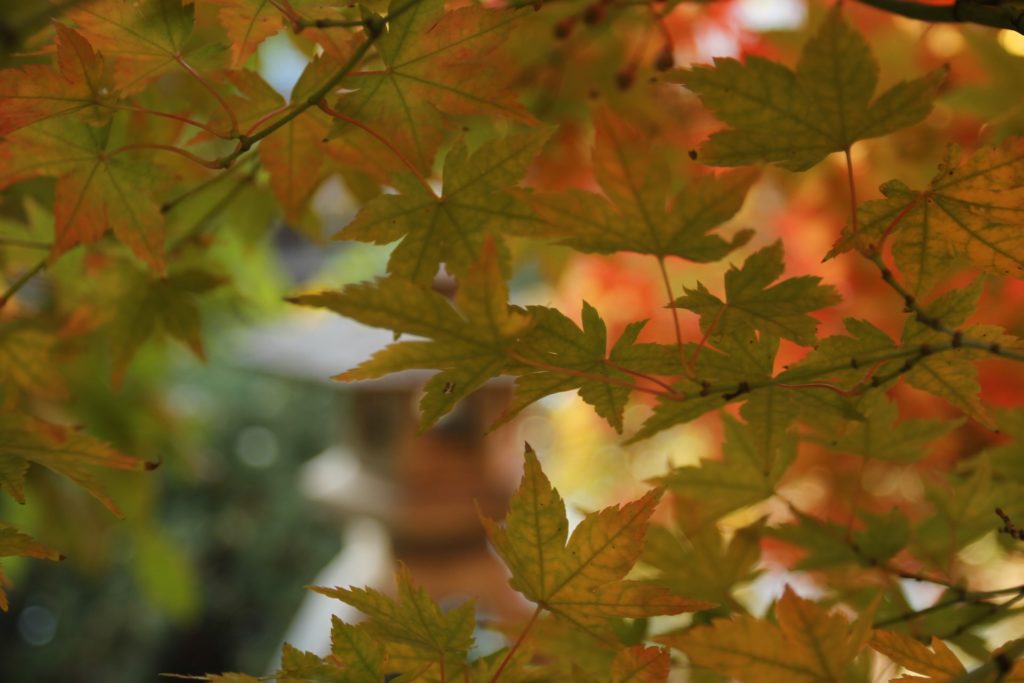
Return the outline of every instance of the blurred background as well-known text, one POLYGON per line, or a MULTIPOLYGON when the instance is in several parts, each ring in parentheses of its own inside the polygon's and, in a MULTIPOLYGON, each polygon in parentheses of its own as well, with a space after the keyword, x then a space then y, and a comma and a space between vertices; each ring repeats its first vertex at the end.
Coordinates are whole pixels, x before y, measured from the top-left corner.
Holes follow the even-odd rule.
MULTIPOLYGON (((718 453, 720 426, 705 419, 628 448, 590 408, 570 394, 553 397, 501 430, 486 434, 507 396, 508 385, 493 383, 427 435, 417 435, 415 408, 422 376, 411 374, 371 384, 340 385, 329 380, 389 342, 391 335, 281 303, 283 295, 364 280, 383 273, 388 248, 321 241, 349 221, 364 197, 358 184, 331 178, 318 189, 308 225, 253 224, 267 180, 257 175, 244 197, 214 218, 212 249, 230 285, 201 298, 205 363, 172 341, 145 344, 118 389, 94 378, 109 364, 103 347, 80 350, 68 382, 75 418, 122 451, 163 464, 152 473, 103 475, 127 519, 116 521, 94 501, 45 472, 32 472, 30 498, 49 504, 19 506, 0 496, 0 515, 65 553, 64 563, 4 560, 13 587, 10 612, 0 617, 0 681, 43 683, 138 683, 158 673, 269 672, 284 638, 311 650, 326 644, 333 604, 311 598, 308 583, 387 586, 394 560, 401 560, 442 600, 482 599, 479 650, 496 649, 502 638, 485 630, 488 614, 516 615, 523 609, 486 546, 473 503, 498 516, 518 478, 524 439, 539 452, 553 481, 576 511, 592 510, 646 490, 645 479, 718 453)), ((951 84, 926 125, 855 147, 862 199, 878 196, 874 188, 892 176, 920 186, 942 154, 932 138, 936 129, 966 145, 1024 131, 1024 109, 1016 95, 1024 81, 1024 38, 1014 33, 927 25, 850 5, 850 14, 872 43, 886 83, 950 62, 951 84)), ((831 161, 799 177, 770 169, 726 231, 756 227, 752 250, 783 237, 790 274, 816 273, 841 289, 847 302, 824 315, 822 333, 835 332, 845 315, 866 315, 891 332, 903 318, 898 306, 868 311, 880 290, 874 272, 852 258, 820 265, 847 212, 844 167, 831 161)), ((575 318, 582 298, 602 311, 613 339, 627 322, 650 316, 645 339, 673 339, 660 282, 650 260, 631 255, 586 258, 555 246, 517 243, 513 301, 556 305, 575 318)), ((799 0, 739 0, 681 4, 667 19, 678 65, 724 55, 760 54, 792 63, 824 6, 799 0)), ((267 82, 286 95, 310 58, 310 47, 283 35, 263 44, 257 61, 267 82)), ((579 143, 580 156, 543 161, 532 181, 595 188, 586 171, 586 135, 566 125, 558 134, 579 143)), ((1019 328, 1024 310, 1021 284, 991 283, 978 318, 1019 328)), ((986 364, 981 368, 984 396, 998 405, 1016 402, 1018 369, 986 364)), ((700 267, 669 263, 675 288, 719 280, 729 262, 700 267)), ((810 466, 793 495, 823 504, 835 474, 810 466)), ((766 604, 781 586, 785 555, 749 589, 749 602, 766 604)), ((667 104, 668 115, 692 117, 692 143, 714 125, 691 98, 667 104)), ((997 544, 990 538, 972 549, 974 562, 1010 583, 1006 569, 992 566, 997 544)), ((640 424, 650 409, 641 400, 626 415, 626 434, 640 424)), ((533 105, 556 109, 574 94, 555 89, 533 105)), ((913 411, 946 410, 909 390, 904 397, 913 411)), ((909 467, 898 484, 920 498, 920 477, 909 467)), ((985 437, 962 430, 956 438, 976 447, 985 437)), ((53 218, 34 205, 25 209, 44 224, 53 218)), ((661 46, 658 37, 644 34, 645 48, 654 53, 661 46)), ((742 515, 730 521, 736 529, 754 520, 742 515)), ((523 69, 536 57, 523 48, 523 69)), ((693 320, 683 333, 700 336, 693 320)))

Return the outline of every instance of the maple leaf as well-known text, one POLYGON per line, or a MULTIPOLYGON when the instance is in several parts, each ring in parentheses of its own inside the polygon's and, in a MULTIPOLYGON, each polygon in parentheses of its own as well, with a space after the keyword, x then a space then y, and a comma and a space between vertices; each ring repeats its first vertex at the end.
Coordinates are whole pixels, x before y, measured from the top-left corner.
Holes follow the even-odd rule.
MULTIPOLYGON (((19 556, 58 561, 63 558, 59 553, 10 526, 0 522, 0 558, 4 557, 19 556)), ((7 611, 9 607, 8 599, 5 589, 9 584, 0 565, 0 610, 7 611)), ((0 451, 0 477, 4 476, 6 468, 0 451)))
POLYGON ((878 66, 865 41, 843 18, 838 4, 828 14, 815 36, 806 44, 795 71, 773 61, 749 55, 744 63, 731 58, 715 58, 713 67, 703 65, 676 72, 673 78, 700 96, 703 103, 732 128, 714 133, 701 148, 700 157, 709 164, 728 166, 743 165, 762 161, 773 162, 791 171, 807 170, 833 152, 846 150, 858 140, 882 136, 921 121, 930 113, 935 92, 947 73, 941 68, 921 78, 896 84, 872 101, 878 78, 878 66))
POLYGON ((31 464, 40 465, 73 481, 91 494, 119 518, 123 515, 96 479, 94 469, 136 470, 151 469, 154 465, 115 451, 106 444, 84 433, 44 422, 22 414, 0 411, 0 489, 8 493, 21 504, 25 501, 24 490, 25 478, 31 464))
MULTIPOLYGON (((342 96, 335 107, 349 117, 364 122, 389 140, 422 174, 430 173, 436 151, 444 135, 443 114, 500 116, 529 122, 533 120, 516 100, 517 89, 509 86, 515 74, 496 58, 498 50, 508 36, 520 14, 516 12, 488 10, 480 6, 469 6, 445 12, 443 0, 422 0, 405 9, 405 0, 393 0, 390 11, 403 7, 399 16, 388 22, 387 30, 375 43, 384 68, 344 79, 341 86, 350 92, 342 96)), ((335 124, 335 135, 347 135, 359 129, 345 122, 335 124)))
POLYGON ((278 683, 350 683, 350 679, 344 671, 311 652, 301 651, 286 642, 282 649, 282 655, 281 666, 274 679, 278 683))
POLYGON ((59 23, 55 23, 57 56, 57 69, 47 64, 28 65, 17 69, 0 70, 0 138, 22 127, 44 119, 79 113, 81 118, 94 123, 102 123, 111 112, 103 106, 117 99, 112 78, 104 60, 78 32, 59 23))
POLYGON ((898 409, 895 403, 889 400, 880 392, 870 392, 857 404, 864 419, 849 422, 848 428, 827 444, 839 451, 861 455, 869 458, 893 462, 910 463, 925 457, 928 445, 961 424, 963 420, 947 419, 943 420, 917 419, 898 420, 898 409))
POLYGON ((623 412, 631 394, 632 372, 653 371, 674 374, 679 363, 676 349, 653 344, 637 344, 636 340, 644 325, 644 321, 628 325, 611 349, 607 350, 607 329, 597 310, 584 301, 581 317, 583 325, 582 329, 556 309, 533 307, 529 309, 537 321, 527 336, 523 339, 518 351, 523 356, 566 371, 540 371, 521 375, 516 380, 514 393, 500 421, 506 421, 534 402, 551 394, 577 389, 581 398, 588 403, 621 434, 623 426, 623 412), (590 379, 571 372, 589 375, 590 379), (606 380, 620 382, 613 385, 606 380))
MULTIPOLYGON (((268 0, 207 0, 217 8, 217 17, 224 27, 231 44, 231 65, 235 68, 241 67, 263 41, 277 33, 287 26, 288 22, 278 3, 268 0)), ((286 6, 296 10, 309 3, 301 0, 289 0, 286 6)))
POLYGON ((120 385, 129 364, 141 345, 154 336, 165 334, 183 343, 200 359, 204 359, 201 331, 201 318, 198 306, 198 296, 220 286, 225 281, 220 277, 201 269, 187 269, 174 272, 165 277, 155 277, 134 269, 130 269, 124 273, 119 289, 121 295, 109 326, 113 364, 113 383, 120 385))
POLYGON ((367 203, 352 222, 339 234, 338 238, 385 244, 401 239, 388 261, 388 272, 422 284, 430 284, 443 261, 449 272, 461 276, 479 257, 484 243, 516 222, 530 219, 530 212, 514 197, 505 191, 518 182, 548 136, 548 131, 539 129, 486 142, 470 157, 463 143, 457 144, 446 156, 444 167, 444 189, 440 197, 409 173, 396 174, 394 183, 399 195, 383 195, 367 203))
POLYGON ((950 149, 927 189, 915 192, 901 182, 893 180, 880 187, 886 198, 863 203, 858 208, 858 230, 855 234, 848 228, 839 242, 829 253, 830 257, 856 246, 877 243, 885 235, 893 233, 892 254, 908 289, 918 295, 929 291, 959 265, 965 262, 984 272, 1024 278, 1024 236, 1019 228, 1024 212, 1024 139, 1014 139, 994 148, 979 149, 961 163, 956 148, 950 149))
POLYGON ((612 662, 610 673, 611 683, 660 683, 666 681, 669 675, 670 657, 666 651, 656 647, 635 646, 621 650, 612 662))
POLYGON ((879 566, 895 555, 906 546, 910 536, 909 524, 905 514, 898 510, 892 510, 888 514, 876 515, 861 512, 860 516, 864 521, 864 527, 851 532, 849 525, 842 525, 817 519, 806 515, 799 515, 797 523, 766 529, 765 534, 805 549, 808 553, 793 568, 803 570, 812 570, 844 565, 879 566))
POLYGON ((800 597, 787 586, 783 595, 775 604, 776 624, 747 615, 736 615, 729 619, 715 620, 712 624, 657 638, 658 642, 683 651, 694 666, 709 668, 745 683, 832 683, 843 679, 846 668, 865 645, 869 636, 873 609, 867 611, 852 625, 841 615, 828 613, 824 607, 800 597))
POLYGON ((752 432, 733 417, 723 414, 724 442, 722 460, 703 459, 699 466, 688 466, 675 468, 655 481, 675 494, 687 511, 687 529, 696 530, 704 528, 731 512, 754 504, 772 496, 783 475, 795 457, 795 444, 791 442, 781 453, 779 457, 767 462, 755 443, 752 432))
POLYGON ((769 287, 784 271, 782 242, 777 242, 750 255, 741 268, 731 267, 725 275, 725 302, 715 296, 700 282, 696 289, 684 288, 685 294, 674 302, 674 306, 690 310, 700 315, 700 327, 704 333, 718 338, 738 335, 751 328, 804 345, 813 345, 816 340, 817 321, 807 313, 839 302, 840 298, 834 287, 820 284, 821 278, 814 276, 800 276, 786 279, 769 287))
POLYGON ((761 558, 760 542, 763 526, 761 522, 739 529, 726 544, 716 524, 706 524, 702 519, 694 519, 687 501, 680 500, 676 507, 676 515, 681 530, 678 534, 658 525, 652 525, 648 532, 642 562, 658 570, 655 581, 675 592, 685 592, 697 598, 720 604, 740 613, 745 610, 732 594, 737 585, 756 579, 760 572, 756 568, 761 558))
POLYGON ((8 321, 0 331, 0 379, 28 393, 48 398, 65 398, 68 393, 65 380, 57 363, 54 363, 53 352, 57 340, 54 334, 27 320, 8 321))
POLYGON ((966 668, 941 639, 932 635, 930 648, 917 640, 896 632, 884 630, 874 630, 869 645, 898 665, 923 676, 903 676, 891 680, 909 683, 913 681, 939 683, 948 683, 967 673, 966 668))
POLYGON ((165 172, 136 151, 119 152, 133 137, 126 118, 119 115, 106 125, 95 126, 79 121, 50 119, 13 132, 0 149, 0 189, 16 181, 39 176, 48 176, 57 178, 54 204, 55 236, 50 257, 56 258, 74 246, 99 240, 109 229, 139 257, 161 273, 164 268, 164 219, 154 195, 166 183, 165 172))
POLYGON ((345 669, 346 683, 379 683, 384 677, 384 648, 380 642, 374 638, 366 626, 347 624, 336 617, 332 617, 331 646, 332 657, 345 669))
POLYGON ((204 40, 193 32, 195 7, 192 3, 181 0, 97 0, 72 9, 66 14, 93 45, 114 60, 113 68, 115 81, 123 93, 130 94, 140 91, 149 83, 172 69, 183 68, 186 58, 202 51, 210 51, 204 40))
POLYGON ((450 411, 455 404, 489 379, 518 366, 508 355, 509 350, 535 321, 525 310, 507 305, 507 290, 499 269, 495 249, 492 245, 484 249, 482 260, 467 271, 455 295, 456 309, 441 295, 400 278, 393 277, 366 284, 351 285, 339 292, 324 292, 289 298, 292 303, 325 308, 368 325, 393 329, 396 333, 425 337, 430 341, 403 341, 388 346, 357 367, 334 378, 344 381, 370 379, 407 369, 437 369, 441 371, 427 382, 421 402, 421 423, 425 428, 450 411))
MULTIPOLYGON (((972 349, 959 349, 955 352, 922 356, 904 376, 907 384, 945 399, 985 426, 994 429, 995 424, 979 397, 980 386, 977 381, 977 372, 972 362, 984 357, 984 352, 972 349)), ((952 328, 960 327, 975 309, 981 292, 981 280, 976 280, 969 286, 952 290, 925 307, 929 316, 952 328)), ((947 335, 921 323, 914 317, 907 318, 902 337, 902 343, 907 346, 924 346, 949 339, 947 335)), ((1003 333, 999 327, 987 325, 969 325, 962 330, 966 335, 1010 348, 1019 345, 1019 341, 1003 333)))
POLYGON ((593 157, 595 172, 606 199, 577 189, 559 193, 520 193, 543 222, 540 226, 526 224, 521 233, 557 237, 561 242, 581 251, 603 253, 632 251, 663 257, 675 256, 698 262, 716 261, 747 242, 754 232, 742 229, 729 241, 708 232, 729 220, 740 210, 747 192, 759 174, 749 169, 716 175, 696 175, 688 166, 682 174, 674 173, 666 154, 657 152, 663 147, 645 148, 642 135, 631 127, 602 119, 597 128, 597 142, 593 157))
MULTIPOLYGON (((270 187, 277 198, 287 221, 293 226, 301 226, 306 210, 317 188, 331 170, 323 141, 329 129, 328 117, 316 110, 309 110, 291 120, 278 131, 261 142, 258 150, 261 161, 270 174, 270 187)), ((332 62, 329 57, 319 56, 307 65, 293 88, 290 99, 293 107, 302 102, 318 88, 332 62)), ((275 93, 267 92, 254 81, 247 90, 257 111, 276 108, 273 103, 275 93)))
POLYGON ((536 455, 528 445, 525 454, 525 468, 522 483, 512 498, 504 526, 484 516, 482 520, 492 543, 512 572, 511 585, 528 598, 558 617, 603 640, 612 638, 608 620, 613 617, 641 617, 707 609, 713 604, 676 595, 663 587, 644 582, 623 580, 642 552, 647 523, 661 495, 660 489, 652 490, 640 499, 621 506, 612 506, 586 516, 569 538, 564 502, 542 471, 536 455))
MULTIPOLYGON (((397 573, 398 595, 396 600, 370 588, 312 587, 314 591, 349 604, 364 613, 368 619, 363 626, 367 634, 385 644, 389 665, 403 671, 441 662, 450 670, 463 664, 472 645, 475 622, 475 607, 472 600, 443 613, 423 589, 414 585, 407 569, 403 568, 397 573)), ((373 649, 364 647, 366 641, 350 631, 340 634, 332 646, 345 653, 356 645, 341 642, 352 637, 360 638, 359 650, 364 656, 373 649)))

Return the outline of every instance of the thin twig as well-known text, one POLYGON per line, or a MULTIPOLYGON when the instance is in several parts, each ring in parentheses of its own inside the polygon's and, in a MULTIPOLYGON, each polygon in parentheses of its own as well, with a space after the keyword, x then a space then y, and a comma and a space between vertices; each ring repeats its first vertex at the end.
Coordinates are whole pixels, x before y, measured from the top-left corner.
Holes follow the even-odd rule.
POLYGON ((43 259, 26 271, 17 279, 13 282, 0 298, 0 309, 4 308, 9 301, 25 286, 28 282, 45 268, 48 258, 43 259))

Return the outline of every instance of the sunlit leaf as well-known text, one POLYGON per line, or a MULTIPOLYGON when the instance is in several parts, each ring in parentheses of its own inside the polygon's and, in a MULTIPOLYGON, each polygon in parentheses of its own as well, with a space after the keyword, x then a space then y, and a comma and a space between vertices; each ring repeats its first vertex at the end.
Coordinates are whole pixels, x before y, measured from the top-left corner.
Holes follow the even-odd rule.
POLYGON ((843 18, 840 5, 835 5, 804 49, 795 71, 762 57, 748 56, 744 63, 731 58, 716 58, 713 67, 699 66, 677 73, 677 80, 693 91, 730 128, 713 134, 700 150, 700 158, 709 164, 731 166, 770 161, 795 172, 809 169, 833 152, 845 150, 858 140, 882 136, 921 121, 930 113, 935 92, 946 73, 942 68, 916 80, 898 83, 875 98, 879 68, 865 41, 843 18))

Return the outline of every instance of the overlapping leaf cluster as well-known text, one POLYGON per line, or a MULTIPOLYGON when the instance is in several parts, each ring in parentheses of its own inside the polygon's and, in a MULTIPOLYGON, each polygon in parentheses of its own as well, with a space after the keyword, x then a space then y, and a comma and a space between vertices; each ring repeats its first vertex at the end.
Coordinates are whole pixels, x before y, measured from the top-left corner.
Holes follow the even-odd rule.
MULTIPOLYGON (((612 77, 586 41, 605 41, 624 56, 662 17, 630 2, 539 4, 397 0, 344 5, 310 0, 96 0, 72 6, 53 27, 50 49, 0 72, 0 188, 6 188, 0 252, 11 286, 0 302, 0 488, 22 503, 33 464, 70 478, 116 512, 95 471, 143 466, 83 432, 37 418, 66 411, 67 382, 59 368, 92 342, 110 349, 110 381, 121 383, 137 350, 155 335, 177 339, 202 358, 200 300, 227 283, 218 263, 224 243, 260 243, 274 215, 319 242, 318 188, 339 179, 360 206, 338 238, 393 246, 384 277, 288 300, 395 332, 396 341, 336 379, 367 380, 410 369, 432 370, 421 400, 422 427, 427 429, 487 382, 504 374, 515 381, 504 421, 552 393, 575 391, 617 432, 636 442, 710 415, 721 415, 722 457, 669 470, 638 500, 587 515, 570 535, 564 503, 527 449, 524 478, 504 521, 483 520, 493 545, 511 572, 511 585, 537 608, 505 650, 471 657, 476 626, 472 603, 444 612, 402 572, 395 598, 367 589, 317 589, 359 609, 367 618, 358 626, 335 622, 329 656, 285 648, 278 681, 378 681, 394 673, 406 680, 666 680, 673 648, 695 668, 742 681, 860 681, 870 665, 868 647, 930 680, 958 680, 966 671, 943 640, 1014 680, 1019 642, 995 654, 976 628, 1010 615, 1016 589, 971 592, 962 582, 957 554, 997 526, 991 511, 1024 520, 1024 478, 1016 440, 963 458, 957 469, 915 476, 921 493, 900 499, 861 486, 868 467, 894 478, 919 466, 935 442, 965 423, 1022 435, 1020 414, 994 414, 980 397, 976 361, 1024 361, 1024 344, 998 326, 971 321, 987 277, 1021 277, 1024 171, 1019 140, 964 154, 952 148, 925 190, 895 180, 882 185, 882 197, 857 204, 829 256, 853 252, 897 294, 907 315, 897 338, 879 321, 848 317, 844 333, 820 335, 821 312, 842 303, 838 288, 817 275, 786 273, 786 243, 735 223, 766 164, 806 172, 836 152, 844 157, 851 204, 856 202, 853 146, 921 123, 946 77, 943 68, 878 91, 879 67, 867 43, 836 5, 820 18, 794 67, 756 56, 674 70, 660 57, 649 75, 636 59, 612 77), (585 301, 572 309, 510 303, 509 283, 519 256, 541 242, 589 254, 637 253, 664 282, 675 341, 649 341, 646 320, 633 320, 614 334, 601 310, 585 301), (787 589, 764 617, 754 616, 736 590, 759 576, 767 548, 781 545, 799 554, 790 566, 818 574, 825 598, 815 603, 787 589), (820 457, 861 467, 842 484, 850 499, 823 516, 793 500, 820 457), (287 33, 310 59, 287 96, 275 91, 256 69, 263 41, 287 33), (662 111, 677 105, 696 119, 702 107, 725 125, 689 154, 673 135, 681 124, 662 111), (961 418, 906 417, 895 397, 897 384, 941 397, 961 418), (934 582, 947 592, 934 609, 913 611, 897 578, 934 582), (551 178, 573 134, 584 142, 584 179, 551 178), (549 66, 565 64, 562 81, 575 81, 573 54, 597 85, 572 101, 573 83, 545 84, 549 66), (720 273, 678 286, 668 264, 721 264, 720 273), (951 272, 969 268, 976 277, 968 286, 940 288, 951 272), (664 495, 675 508, 670 523, 648 525, 664 495), (655 633, 648 618, 698 612, 655 633), (45 269, 53 288, 41 295, 24 286, 45 269), (442 268, 456 286, 451 299, 432 287, 442 268), (563 47, 538 47, 532 40, 553 28, 563 47), (628 424, 628 405, 647 402, 643 424, 628 424), (871 629, 882 624, 934 641, 930 649, 900 632, 871 629), (859 614, 853 620, 824 606, 838 603, 859 614), (235 232, 209 236, 220 222, 235 232)), ((6 524, 0 527, 0 554, 55 558, 57 554, 6 524)), ((208 680, 251 681, 243 673, 208 680)))

